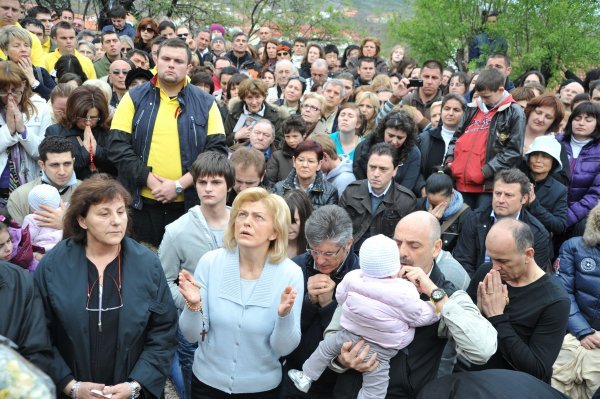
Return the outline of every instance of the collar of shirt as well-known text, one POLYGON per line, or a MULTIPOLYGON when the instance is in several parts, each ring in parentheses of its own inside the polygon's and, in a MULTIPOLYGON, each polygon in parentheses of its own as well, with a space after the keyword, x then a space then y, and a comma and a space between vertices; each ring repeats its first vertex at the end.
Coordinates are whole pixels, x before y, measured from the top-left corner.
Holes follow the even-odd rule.
POLYGON ((369 181, 367 179, 368 190, 369 192, 372 196, 377 198, 385 196, 392 184, 393 180, 393 178, 389 183, 385 190, 382 193, 378 195, 372 190, 372 187, 369 181))
MULTIPOLYGON (((498 220, 497 219, 493 210, 492 209, 490 216, 492 219, 494 223, 498 220)), ((520 213, 522 212, 519 212, 516 217, 515 220, 520 220, 520 213)))
MULTIPOLYGON (((294 185, 296 189, 302 189, 299 182, 297 175, 294 179, 294 185)), ((316 179, 316 177, 315 177, 310 184, 306 190, 306 192, 307 192, 311 191, 314 185, 314 183, 316 179)))

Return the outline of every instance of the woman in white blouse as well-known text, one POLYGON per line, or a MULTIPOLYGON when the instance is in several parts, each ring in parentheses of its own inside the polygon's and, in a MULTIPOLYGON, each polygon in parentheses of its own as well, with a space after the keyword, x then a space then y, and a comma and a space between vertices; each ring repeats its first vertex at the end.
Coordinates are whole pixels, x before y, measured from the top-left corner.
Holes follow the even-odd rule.
POLYGON ((286 256, 287 239, 291 216, 284 199, 261 188, 252 188, 240 192, 233 203, 230 219, 224 235, 224 248, 207 253, 200 260, 193 277, 186 270, 179 273, 180 290, 187 304, 180 318, 180 329, 188 341, 200 343, 194 358, 191 396, 195 399, 237 398, 276 399, 282 374, 279 358, 293 352, 300 340, 300 323, 301 301, 295 301, 296 297, 303 298, 303 277, 301 269, 286 256))

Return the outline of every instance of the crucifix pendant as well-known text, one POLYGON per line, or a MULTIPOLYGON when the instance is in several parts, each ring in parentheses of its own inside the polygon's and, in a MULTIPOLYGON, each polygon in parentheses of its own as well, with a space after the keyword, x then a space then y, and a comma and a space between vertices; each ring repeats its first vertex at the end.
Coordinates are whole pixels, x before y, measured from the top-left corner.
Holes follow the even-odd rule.
POLYGON ((207 332, 203 327, 201 334, 201 340, 203 343, 207 334, 207 332))

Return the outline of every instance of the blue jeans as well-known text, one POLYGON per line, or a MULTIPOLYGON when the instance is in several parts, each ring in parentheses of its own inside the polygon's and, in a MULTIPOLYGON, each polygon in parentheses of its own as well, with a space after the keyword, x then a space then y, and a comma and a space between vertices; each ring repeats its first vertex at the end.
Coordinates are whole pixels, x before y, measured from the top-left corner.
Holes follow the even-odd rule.
POLYGON ((184 382, 182 374, 180 365, 179 356, 177 352, 175 352, 173 360, 171 365, 170 372, 169 376, 174 386, 177 393, 180 398, 186 398, 185 393, 186 393, 184 385, 184 382))
POLYGON ((191 397, 192 365, 193 365, 195 351, 198 347, 198 343, 190 343, 184 338, 179 329, 178 330, 178 339, 179 343, 176 356, 178 358, 179 372, 182 379, 182 387, 184 394, 180 394, 180 398, 190 399, 191 397))

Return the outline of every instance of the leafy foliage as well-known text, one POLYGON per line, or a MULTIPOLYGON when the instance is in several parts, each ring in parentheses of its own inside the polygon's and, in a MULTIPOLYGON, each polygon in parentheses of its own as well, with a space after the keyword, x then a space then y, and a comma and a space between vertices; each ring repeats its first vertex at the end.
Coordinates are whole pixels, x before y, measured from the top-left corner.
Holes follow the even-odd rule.
POLYGON ((465 71, 468 67, 467 55, 469 42, 484 28, 482 11, 493 9, 500 11, 497 24, 485 26, 486 31, 493 35, 500 35, 507 40, 509 47, 509 54, 513 59, 513 68, 515 76, 526 70, 534 69, 543 70, 556 76, 559 68, 564 67, 571 69, 582 68, 586 69, 600 62, 600 23, 600 3, 596 0, 518 0, 496 1, 468 0, 409 0, 407 6, 411 13, 397 13, 389 24, 390 35, 396 40, 408 46, 410 54, 421 60, 433 58, 448 62, 465 71))

